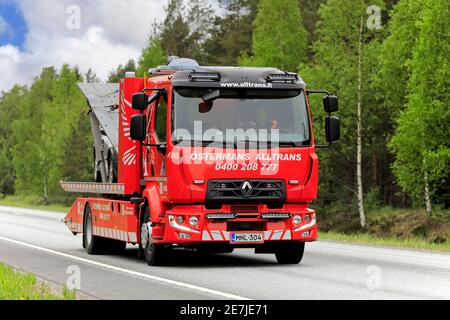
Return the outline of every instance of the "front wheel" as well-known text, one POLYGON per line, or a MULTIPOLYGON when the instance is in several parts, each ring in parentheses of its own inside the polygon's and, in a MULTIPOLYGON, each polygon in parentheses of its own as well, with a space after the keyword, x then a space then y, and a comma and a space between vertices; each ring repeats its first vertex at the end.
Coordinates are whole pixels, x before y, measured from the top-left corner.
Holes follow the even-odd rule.
POLYGON ((164 248, 161 244, 156 244, 153 242, 152 231, 152 223, 150 217, 150 212, 148 206, 144 213, 144 215, 141 224, 141 241, 140 246, 146 261, 149 266, 159 266, 164 264, 165 257, 166 253, 164 248))
POLYGON ((286 244, 277 248, 275 251, 275 255, 277 260, 279 264, 299 264, 302 260, 304 253, 305 245, 304 241, 299 243, 294 243, 286 244))

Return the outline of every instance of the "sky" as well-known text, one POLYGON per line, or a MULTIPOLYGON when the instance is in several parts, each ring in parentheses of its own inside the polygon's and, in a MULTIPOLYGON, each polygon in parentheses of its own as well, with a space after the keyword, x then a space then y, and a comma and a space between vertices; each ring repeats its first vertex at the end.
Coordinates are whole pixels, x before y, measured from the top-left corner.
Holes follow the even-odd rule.
MULTIPOLYGON (((43 67, 52 66, 59 68, 65 63, 78 66, 83 73, 91 67, 101 80, 105 80, 109 72, 120 64, 124 64, 130 59, 138 59, 152 29, 152 23, 164 19, 164 10, 167 0, 9 0, 0 0, 0 91, 9 91, 16 83, 29 85, 34 77, 38 75, 43 67)), ((217 0, 208 0, 213 6, 217 8, 217 0)))

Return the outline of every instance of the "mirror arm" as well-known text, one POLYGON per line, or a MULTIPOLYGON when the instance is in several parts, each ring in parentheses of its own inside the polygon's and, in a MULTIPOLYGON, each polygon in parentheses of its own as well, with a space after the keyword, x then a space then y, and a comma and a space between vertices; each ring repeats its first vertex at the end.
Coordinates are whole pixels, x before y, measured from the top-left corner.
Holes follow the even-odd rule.
POLYGON ((329 145, 316 145, 315 148, 318 149, 327 149, 331 147, 332 147, 332 143, 327 144, 329 145))
POLYGON ((331 95, 328 91, 324 90, 307 90, 307 95, 312 94, 317 94, 321 93, 322 94, 326 94, 327 96, 331 96, 331 95))

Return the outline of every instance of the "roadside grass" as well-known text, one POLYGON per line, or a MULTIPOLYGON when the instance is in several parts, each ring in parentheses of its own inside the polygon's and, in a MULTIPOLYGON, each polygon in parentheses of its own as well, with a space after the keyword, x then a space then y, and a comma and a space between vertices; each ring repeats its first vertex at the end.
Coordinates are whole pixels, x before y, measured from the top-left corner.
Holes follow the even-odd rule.
POLYGON ((14 195, 12 196, 0 197, 0 205, 7 206, 23 208, 34 209, 42 210, 47 211, 68 212, 71 208, 62 204, 51 204, 47 205, 43 204, 42 199, 36 196, 24 196, 14 195))
POLYGON ((76 300, 76 293, 65 288, 60 294, 54 292, 44 283, 38 281, 34 275, 24 273, 17 271, 10 267, 0 264, 0 300, 76 300))
POLYGON ((384 238, 365 233, 347 234, 330 231, 328 232, 319 232, 319 239, 337 241, 361 244, 376 245, 423 250, 442 252, 450 253, 450 236, 444 243, 434 243, 419 237, 411 237, 402 239, 391 237, 384 238))
POLYGON ((359 219, 357 214, 347 213, 335 213, 318 215, 320 232, 319 235, 322 239, 349 242, 370 244, 445 252, 450 252, 450 210, 436 210, 431 217, 426 214, 425 210, 421 209, 398 209, 386 207, 367 212, 366 216, 367 224, 367 228, 363 230, 359 224, 359 219))

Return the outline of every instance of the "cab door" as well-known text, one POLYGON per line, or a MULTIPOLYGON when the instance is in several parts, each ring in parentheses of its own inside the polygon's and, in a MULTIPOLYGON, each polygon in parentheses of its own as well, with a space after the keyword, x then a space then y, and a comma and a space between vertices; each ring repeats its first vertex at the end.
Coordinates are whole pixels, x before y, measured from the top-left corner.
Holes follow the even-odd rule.
POLYGON ((167 173, 166 169, 167 159, 166 148, 156 147, 159 145, 166 145, 168 137, 168 124, 169 126, 168 107, 169 103, 167 95, 163 95, 151 105, 149 116, 150 122, 149 120, 148 140, 148 144, 152 146, 146 147, 146 179, 145 177, 146 182, 153 182, 159 186, 160 193, 164 200, 167 196, 167 173))

